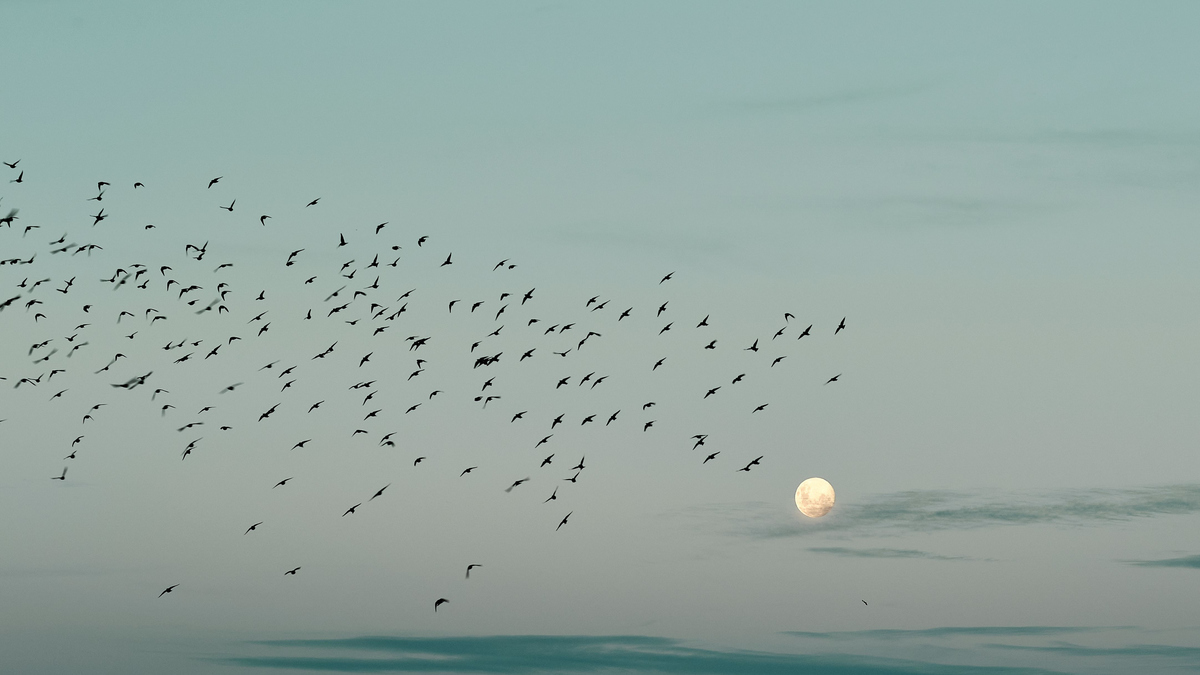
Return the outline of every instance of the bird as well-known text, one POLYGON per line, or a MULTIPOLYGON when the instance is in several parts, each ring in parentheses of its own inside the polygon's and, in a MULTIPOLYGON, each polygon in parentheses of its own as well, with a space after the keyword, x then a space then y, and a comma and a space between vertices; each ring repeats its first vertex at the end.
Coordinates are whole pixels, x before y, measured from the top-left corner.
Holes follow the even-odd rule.
POLYGON ((759 456, 759 457, 753 460, 744 467, 738 470, 739 472, 743 471, 745 472, 749 472, 751 467, 759 464, 763 456, 759 456))
POLYGON ((547 503, 552 500, 556 500, 557 486, 552 493, 552 495, 543 502, 547 503))
POLYGON ((468 579, 470 578, 470 573, 472 569, 478 567, 482 567, 482 564, 469 564, 466 569, 466 573, 465 578, 468 579))
POLYGON ((835 330, 835 335, 846 328, 846 319, 844 316, 835 330))
POLYGON ((709 461, 713 459, 718 455, 720 454, 720 450, 707 456, 701 464, 705 464, 709 461))
POLYGON ((342 514, 342 518, 343 517, 348 514, 355 513, 357 508, 362 505, 360 503, 351 507, 345 512, 342 514))
POLYGON ((472 466, 465 469, 460 473, 460 477, 464 476, 469 473, 478 468, 477 466, 472 466))
POLYGON ((67 467, 64 467, 61 474, 59 476, 51 477, 52 480, 56 480, 65 481, 65 477, 67 472, 67 467))
POLYGON ((564 525, 568 522, 569 517, 573 514, 573 511, 567 514, 562 520, 556 528, 556 532, 564 525))
POLYGON ((520 479, 516 481, 505 490, 506 493, 510 492, 516 487, 529 480, 528 476, 527 478, 520 479))
POLYGON ((370 501, 382 495, 385 490, 390 486, 390 482, 389 484, 378 490, 368 501, 370 501))
POLYGON ((172 592, 176 588, 181 584, 176 584, 166 588, 166 589, 162 591, 158 597, 160 598, 164 595, 172 592))
POLYGON ((247 534, 252 531, 255 531, 258 526, 262 524, 263 521, 260 521, 256 523, 248 527, 248 528, 244 533, 244 535, 247 534))
POLYGON ((292 569, 284 572, 284 575, 296 575, 296 573, 302 568, 298 566, 298 567, 292 569))
POLYGON ((434 608, 436 613, 437 609, 443 604, 448 604, 449 600, 445 598, 440 598, 435 601, 434 608))
POLYGON ((272 489, 276 488, 274 487, 285 486, 288 481, 293 480, 294 477, 290 477, 282 480, 275 484, 272 489))
POLYGON ((309 207, 313 206, 317 204, 320 198, 316 198, 311 201, 307 204, 306 203, 306 208, 309 207))
POLYGON ((211 187, 220 181, 223 177, 224 176, 219 176, 210 180, 207 187, 210 189, 211 187))
POLYGON ((839 374, 832 377, 824 384, 828 385, 827 384, 839 381, 840 376, 840 372, 839 374))
POLYGON ((451 258, 452 254, 448 254, 447 258, 446 259, 440 266, 444 267, 452 264, 451 258))

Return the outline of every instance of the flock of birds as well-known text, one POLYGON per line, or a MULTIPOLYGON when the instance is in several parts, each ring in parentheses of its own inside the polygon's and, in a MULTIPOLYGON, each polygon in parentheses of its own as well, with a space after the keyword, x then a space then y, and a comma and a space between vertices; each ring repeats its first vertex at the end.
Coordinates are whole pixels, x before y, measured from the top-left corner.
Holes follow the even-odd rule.
MULTIPOLYGON (((443 306, 416 306, 423 289, 396 285, 403 269, 421 268, 431 284, 458 265, 450 251, 433 252, 436 244, 428 234, 414 237, 410 244, 383 244, 388 222, 365 228, 367 241, 354 246, 342 232, 330 237, 320 256, 304 245, 281 253, 277 268, 256 270, 255 281, 283 280, 304 310, 286 317, 287 303, 273 304, 266 288, 237 286, 230 277, 234 263, 212 261, 236 248, 200 239, 152 260, 124 261, 106 231, 108 190, 123 189, 99 180, 95 194, 79 200, 97 205, 55 239, 46 238, 47 222, 26 222, 17 208, 8 208, 0 224, 0 280, 9 292, 0 295, 0 328, 8 335, 28 336, 27 364, 7 364, 0 377, 18 397, 45 397, 46 405, 79 405, 79 429, 65 451, 69 463, 87 448, 88 426, 110 405, 128 401, 150 419, 171 417, 180 434, 214 429, 225 440, 247 425, 267 425, 281 409, 313 415, 334 396, 352 399, 363 416, 322 423, 323 428, 342 423, 350 438, 367 437, 383 448, 396 448, 398 431, 379 428, 447 400, 501 416, 511 425, 536 425, 540 416, 550 423, 530 432, 530 446, 545 457, 526 467, 533 474, 557 462, 554 439, 560 425, 607 427, 629 423, 649 434, 658 420, 649 418, 658 402, 640 400, 575 419, 524 409, 492 370, 502 362, 526 370, 528 361, 570 366, 583 350, 634 323, 625 320, 640 314, 652 317, 656 327, 644 335, 627 336, 644 345, 671 331, 702 331, 697 350, 728 349, 725 338, 706 335, 711 315, 686 319, 673 313, 669 299, 653 306, 620 306, 602 294, 582 299, 575 309, 554 318, 541 318, 537 288, 492 291, 486 297, 452 299, 443 306), (309 325, 321 325, 311 333, 336 336, 327 347, 300 360, 277 359, 250 370, 231 360, 229 383, 207 394, 212 402, 178 423, 172 390, 182 391, 198 378, 189 368, 200 362, 207 372, 220 372, 230 353, 271 340, 274 326, 289 344, 309 325), (423 357, 434 341, 462 341, 462 366, 477 374, 478 389, 457 392, 439 381, 412 404, 393 410, 378 402, 385 387, 396 382, 409 387, 437 377, 438 365, 423 357), (472 337, 423 334, 416 313, 438 311, 488 325, 472 337), (326 380, 300 385, 304 370, 313 362, 332 363, 355 382, 339 392, 326 380), (411 371, 397 373, 373 365, 399 351, 413 360, 411 371), (111 399, 80 401, 71 391, 106 383, 111 399), (202 327, 202 335, 164 337, 176 322, 202 327), (62 268, 61 259, 71 259, 72 277, 46 276, 41 267, 62 268), (373 346, 365 352, 349 352, 350 335, 373 346), (257 393, 234 405, 223 405, 245 387, 257 393), (320 260, 345 252, 343 264, 323 267, 320 260), (122 307, 116 314, 100 313, 114 301, 122 307), (506 353, 515 333, 524 346, 506 353), (253 401, 262 401, 260 410, 246 413, 253 401)), ((786 311, 776 332, 733 347, 754 356, 769 351, 755 367, 770 370, 784 363, 783 344, 813 336, 814 325, 804 326, 786 311)), ((535 385, 556 391, 567 386, 586 394, 620 375, 593 371, 546 377, 535 385)), ((230 216, 243 213, 219 176, 195 187, 230 216)), ((578 482, 587 467, 583 456, 541 501, 546 505, 561 499, 558 491, 578 482)), ((713 398, 755 376, 751 370, 694 393, 698 402, 713 398)), ((205 434, 181 443, 179 458, 184 461, 202 450, 205 434)), ((17 195, 26 180, 21 160, 6 162, 17 195)), ((343 519, 385 494, 391 482, 342 512, 343 519)), ((666 292, 675 281, 673 271, 648 280, 647 285, 666 292)), ((497 279, 518 265, 508 257, 490 266, 497 279)), ((749 472, 765 459, 759 455, 729 467, 736 472, 749 472)), ((252 214, 245 226, 268 228, 271 214, 252 214)), ((686 439, 694 451, 705 446, 709 435, 701 433, 686 439)), ((668 354, 643 364, 656 374, 672 356, 668 354)), ((566 509, 553 531, 567 527, 575 510, 566 509)), ((700 464, 719 463, 720 450, 705 452, 700 464)), ((297 203, 297 210, 320 208, 320 197, 297 203)), ((126 197, 152 190, 141 182, 133 182, 126 197)), ((506 486, 508 494, 532 480, 525 476, 506 486)), ((845 317, 827 333, 836 336, 846 329, 845 317)), ((305 437, 290 447, 301 451, 315 439, 305 437)), ((287 489, 292 475, 265 489, 287 489)), ((462 479, 481 467, 473 464, 457 473, 462 479)), ((264 522, 250 524, 242 536, 253 535, 264 522)), ((68 466, 51 480, 68 481, 68 466)), ((434 612, 450 600, 441 596, 434 601, 434 612)), ((181 582, 161 590, 159 597, 172 593, 181 582)), ((761 402, 750 414, 765 412, 769 404, 761 402)), ((827 385, 839 382, 838 373, 823 381, 827 385)), ((466 578, 482 563, 469 563, 466 578)), ((416 456, 411 465, 419 466, 428 457, 416 456)), ((301 565, 282 572, 296 577, 301 565)))

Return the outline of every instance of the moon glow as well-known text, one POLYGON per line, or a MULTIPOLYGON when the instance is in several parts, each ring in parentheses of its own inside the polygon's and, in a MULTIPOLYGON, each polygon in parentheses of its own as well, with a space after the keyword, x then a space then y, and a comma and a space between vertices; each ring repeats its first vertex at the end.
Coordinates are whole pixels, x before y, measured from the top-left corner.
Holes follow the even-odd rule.
POLYGON ((818 518, 827 514, 834 507, 835 495, 832 485, 827 481, 818 477, 813 477, 805 480, 798 486, 795 497, 796 504, 801 513, 812 518, 818 518))

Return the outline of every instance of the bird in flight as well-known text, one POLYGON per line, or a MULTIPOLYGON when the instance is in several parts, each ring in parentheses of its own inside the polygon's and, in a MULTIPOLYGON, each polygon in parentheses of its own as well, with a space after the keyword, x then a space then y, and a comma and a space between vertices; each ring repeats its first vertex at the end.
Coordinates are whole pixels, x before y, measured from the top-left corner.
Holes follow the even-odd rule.
POLYGON ((440 598, 435 601, 434 609, 436 614, 437 609, 443 604, 448 604, 449 600, 445 598, 440 598))
POLYGON ((482 567, 482 564, 469 564, 466 569, 466 574, 465 578, 468 579, 470 578, 470 573, 472 569, 478 567, 482 567))
POLYGON ((567 514, 562 520, 556 528, 556 532, 564 525, 568 522, 569 517, 573 514, 573 511, 567 514))
POLYGON ((296 573, 302 568, 298 566, 298 567, 295 568, 287 571, 285 571, 284 575, 296 575, 296 573))
POLYGON ((257 527, 263 523, 263 521, 260 521, 256 523, 248 527, 248 528, 244 533, 244 535, 247 534, 252 531, 255 531, 257 527))
POLYGON ((824 384, 828 385, 827 384, 839 381, 840 376, 840 372, 839 374, 832 377, 824 384))
POLYGON ((64 467, 60 476, 51 477, 52 480, 58 480, 65 481, 65 477, 67 472, 67 467, 64 467))
POLYGON ((738 470, 739 472, 743 471, 745 472, 749 472, 752 466, 760 464, 760 460, 764 457, 760 456, 753 460, 744 467, 738 470))
POLYGON ((180 584, 176 584, 169 587, 162 591, 158 597, 160 597, 160 598, 164 595, 168 593, 170 593, 180 584))

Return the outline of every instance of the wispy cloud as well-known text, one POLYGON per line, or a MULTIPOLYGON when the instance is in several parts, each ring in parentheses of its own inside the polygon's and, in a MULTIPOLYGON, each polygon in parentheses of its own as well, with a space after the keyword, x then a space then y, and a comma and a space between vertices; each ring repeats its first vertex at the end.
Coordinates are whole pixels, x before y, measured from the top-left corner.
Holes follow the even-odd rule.
POLYGON ((802 519, 789 509, 761 502, 717 505, 685 512, 705 519, 724 518, 731 520, 734 534, 759 538, 775 538, 846 532, 850 531, 883 534, 1004 526, 1041 525, 1085 526, 1167 515, 1185 515, 1200 512, 1200 484, 1185 484, 1129 489, 1099 489, 1032 492, 1002 492, 910 491, 879 495, 859 503, 839 504, 830 515, 818 520, 802 519))
POLYGON ((1093 657, 1110 659, 1116 657, 1125 657, 1143 659, 1152 657, 1178 659, 1200 666, 1200 648, 1196 647, 1158 644, 1135 644, 1116 647, 1094 647, 1061 642, 1043 646, 999 644, 987 644, 982 646, 1001 649, 1055 653, 1078 657, 1093 657))
POLYGON ((749 112, 780 113, 802 113, 822 109, 872 103, 912 97, 929 92, 935 87, 932 83, 920 82, 911 84, 868 86, 791 95, 771 96, 746 96, 732 101, 731 106, 736 109, 749 112))
POLYGON ((873 630, 817 632, 789 631, 782 633, 797 637, 836 640, 855 640, 872 639, 895 640, 929 639, 975 637, 1041 637, 1057 635, 1103 631, 1126 630, 1131 627, 1073 626, 962 626, 960 627, 939 627, 924 629, 879 629, 873 630))
POLYGON ((1200 569, 1200 555, 1188 556, 1173 558, 1154 560, 1136 560, 1124 561, 1129 564, 1138 566, 1151 567, 1159 567, 1182 568, 1200 569))
POLYGON ((1052 672, 1043 669, 946 665, 916 661, 856 656, 807 655, 753 651, 705 649, 688 646, 674 639, 642 636, 483 636, 437 638, 381 637, 323 640, 294 640, 254 643, 259 647, 290 652, 300 650, 309 654, 278 654, 221 658, 220 662, 241 667, 336 672, 513 673, 596 673, 600 672, 667 673, 770 675, 818 672, 828 675, 1045 675, 1052 672))
POLYGON ((874 548, 863 549, 842 547, 809 547, 807 551, 846 557, 877 558, 902 558, 951 561, 966 560, 971 560, 971 558, 960 556, 946 556, 912 549, 874 548))

